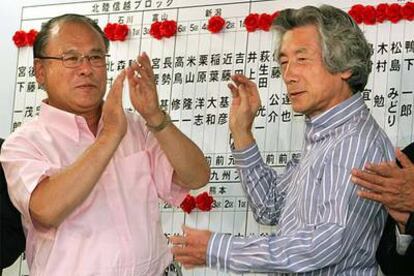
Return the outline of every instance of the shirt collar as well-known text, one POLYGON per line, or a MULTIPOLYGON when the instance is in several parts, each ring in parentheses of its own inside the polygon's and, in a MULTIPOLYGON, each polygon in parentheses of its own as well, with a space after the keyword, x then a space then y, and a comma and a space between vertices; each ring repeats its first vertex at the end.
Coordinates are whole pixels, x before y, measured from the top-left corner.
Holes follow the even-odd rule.
MULTIPOLYGON (((68 136, 79 143, 80 139, 81 132, 85 131, 89 131, 87 123, 84 117, 59 109, 48 104, 46 99, 41 104, 39 115, 39 120, 49 127, 52 128, 61 133, 68 136)), ((98 127, 98 133, 102 125, 102 118, 101 116, 98 127)))
POLYGON ((352 119, 352 117, 364 109, 368 110, 367 109, 362 96, 361 93, 355 93, 353 96, 335 106, 319 115, 313 118, 305 118, 306 128, 306 137, 310 142, 314 142, 323 137, 332 130, 340 126, 352 119))

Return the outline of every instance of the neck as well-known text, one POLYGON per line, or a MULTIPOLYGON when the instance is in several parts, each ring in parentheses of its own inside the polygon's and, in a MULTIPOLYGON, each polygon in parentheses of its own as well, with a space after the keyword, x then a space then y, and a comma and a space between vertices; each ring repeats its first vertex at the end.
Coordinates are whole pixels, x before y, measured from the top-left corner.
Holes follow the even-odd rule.
POLYGON ((83 114, 78 114, 83 117, 84 117, 87 123, 89 130, 96 136, 97 134, 99 121, 101 116, 102 108, 102 106, 100 106, 97 110, 83 114))

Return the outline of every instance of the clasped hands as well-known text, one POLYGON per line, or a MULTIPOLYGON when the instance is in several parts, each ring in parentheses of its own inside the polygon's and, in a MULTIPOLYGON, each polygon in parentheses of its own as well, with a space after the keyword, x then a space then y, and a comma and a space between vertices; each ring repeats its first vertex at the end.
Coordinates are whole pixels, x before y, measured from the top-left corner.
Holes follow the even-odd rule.
POLYGON ((159 125, 164 119, 164 115, 159 105, 157 90, 155 80, 155 76, 148 56, 145 52, 138 56, 136 62, 121 72, 116 78, 108 94, 102 110, 104 127, 102 132, 117 136, 120 140, 125 135, 127 128, 127 123, 122 103, 123 82, 127 77, 130 100, 132 105, 140 114, 149 125, 159 125))

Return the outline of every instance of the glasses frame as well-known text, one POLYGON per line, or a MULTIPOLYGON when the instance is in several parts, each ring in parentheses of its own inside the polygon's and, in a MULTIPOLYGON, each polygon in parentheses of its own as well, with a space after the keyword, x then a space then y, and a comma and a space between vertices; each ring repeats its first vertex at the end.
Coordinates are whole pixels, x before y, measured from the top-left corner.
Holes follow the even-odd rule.
POLYGON ((97 68, 101 67, 105 67, 107 64, 106 58, 110 57, 110 55, 108 54, 102 54, 103 58, 105 58, 105 63, 101 65, 97 65, 92 62, 91 61, 91 57, 94 56, 99 55, 99 54, 79 55, 78 58, 77 64, 73 66, 67 66, 67 62, 65 65, 65 57, 71 56, 76 54, 64 54, 60 56, 37 56, 36 59, 45 60, 49 59, 54 60, 59 60, 61 61, 63 66, 67 68, 76 68, 81 66, 84 59, 85 60, 86 59, 92 67, 97 67, 97 68))

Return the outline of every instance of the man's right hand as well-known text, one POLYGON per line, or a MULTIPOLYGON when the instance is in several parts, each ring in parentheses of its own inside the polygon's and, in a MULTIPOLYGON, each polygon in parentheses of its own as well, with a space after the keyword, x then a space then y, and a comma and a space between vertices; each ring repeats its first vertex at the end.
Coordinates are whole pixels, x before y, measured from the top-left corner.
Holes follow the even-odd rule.
POLYGON ((256 84, 243 75, 235 75, 231 77, 235 84, 229 84, 228 86, 231 91, 232 97, 232 102, 230 112, 229 124, 231 132, 232 132, 236 149, 242 149, 248 146, 254 142, 254 138, 252 132, 252 127, 255 116, 261 105, 261 102, 258 90, 256 84))
POLYGON ((124 82, 126 75, 125 69, 116 77, 111 89, 108 93, 107 97, 102 109, 103 129, 101 135, 107 137, 115 138, 118 143, 120 142, 126 133, 127 129, 127 122, 124 111, 122 103, 123 82, 124 82))

